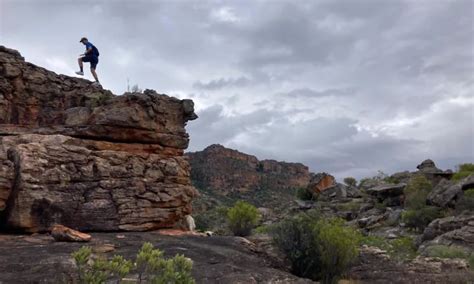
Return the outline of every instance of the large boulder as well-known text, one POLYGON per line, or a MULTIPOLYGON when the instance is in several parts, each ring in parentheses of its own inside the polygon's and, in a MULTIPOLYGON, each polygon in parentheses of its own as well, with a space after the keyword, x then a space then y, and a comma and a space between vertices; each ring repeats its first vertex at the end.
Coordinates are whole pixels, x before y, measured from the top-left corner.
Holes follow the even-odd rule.
POLYGON ((47 231, 51 225, 58 223, 76 229, 88 231, 143 230, 174 226, 176 222, 191 213, 191 200, 198 194, 190 182, 190 168, 184 153, 189 141, 185 128, 186 122, 195 118, 192 101, 177 99, 148 90, 143 93, 127 93, 121 96, 115 96, 109 91, 93 85, 89 81, 57 74, 24 61, 18 52, 0 46, 0 212, 0 226, 30 232, 47 231))
POLYGON ((436 206, 443 207, 453 207, 456 201, 462 193, 463 191, 474 187, 474 173, 458 182, 450 180, 441 180, 434 188, 429 194, 427 198, 428 203, 436 206))
POLYGON ((406 184, 402 183, 397 184, 384 184, 373 187, 366 190, 367 193, 377 198, 379 202, 384 201, 386 205, 391 206, 398 206, 402 204, 403 200, 403 195, 406 184))
POLYGON ((318 173, 313 176, 312 177, 307 188, 309 190, 308 191, 316 193, 321 193, 330 188, 334 187, 336 184, 335 178, 331 175, 324 172, 322 173, 318 173))
POLYGON ((451 216, 434 220, 425 228, 421 240, 426 241, 432 240, 439 236, 452 231, 460 229, 466 226, 470 223, 474 223, 474 215, 468 215, 464 216, 451 216))

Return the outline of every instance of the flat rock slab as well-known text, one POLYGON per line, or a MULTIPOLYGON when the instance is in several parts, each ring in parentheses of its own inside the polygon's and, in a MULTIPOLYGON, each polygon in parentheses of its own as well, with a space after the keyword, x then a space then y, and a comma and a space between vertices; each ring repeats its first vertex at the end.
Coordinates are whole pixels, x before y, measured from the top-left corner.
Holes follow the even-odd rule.
MULTIPOLYGON (((263 255, 255 251, 249 243, 244 242, 243 238, 214 236, 210 237, 184 235, 180 236, 168 236, 162 235, 157 232, 122 232, 120 233, 92 233, 92 239, 87 245, 93 248, 93 250, 109 257, 118 254, 130 259, 134 257, 144 242, 151 242, 155 247, 164 251, 167 257, 171 257, 177 254, 182 254, 192 259, 194 263, 192 273, 198 283, 313 283, 308 280, 299 278, 287 272, 273 268, 263 255), (102 249, 107 246, 113 249, 102 249)), ((0 283, 71 283, 74 277, 75 265, 70 255, 84 245, 79 243, 60 243, 45 235, 21 236, 0 236, 0 283), (32 242, 31 238, 37 238, 39 242, 32 242)))

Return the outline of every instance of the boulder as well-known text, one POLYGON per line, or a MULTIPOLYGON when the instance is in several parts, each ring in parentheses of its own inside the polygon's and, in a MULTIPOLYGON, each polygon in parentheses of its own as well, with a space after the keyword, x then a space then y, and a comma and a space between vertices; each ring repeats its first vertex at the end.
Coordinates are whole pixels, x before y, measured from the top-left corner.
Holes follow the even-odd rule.
POLYGON ((117 96, 86 80, 60 75, 24 61, 18 52, 0 46, 0 212, 0 224, 8 229, 31 232, 48 231, 53 224, 60 224, 85 231, 147 230, 173 227, 178 220, 191 213, 191 201, 198 193, 191 184, 189 163, 183 152, 188 146, 189 138, 184 127, 188 121, 196 118, 192 101, 178 99, 147 90, 143 93, 127 93, 117 96))
POLYGON ((431 181, 434 186, 440 182, 440 181, 451 178, 453 174, 453 172, 449 170, 445 171, 442 170, 436 167, 435 163, 430 159, 427 159, 417 166, 419 173, 422 173, 427 179, 431 181))
POLYGON ((380 202, 384 201, 387 206, 400 206, 403 202, 403 195, 406 184, 402 183, 397 184, 384 184, 374 187, 367 189, 366 192, 371 195, 377 198, 380 202))
POLYGON ((474 215, 468 215, 464 216, 451 216, 437 219, 433 221, 425 228, 421 239, 424 241, 432 240, 439 236, 448 232, 460 229, 465 226, 469 224, 474 222, 474 215))
POLYGON ((314 175, 311 179, 308 186, 308 190, 311 192, 317 193, 321 193, 325 191, 327 189, 331 188, 336 185, 335 179, 333 176, 323 172, 324 173, 319 173, 314 175))
POLYGON ((441 180, 428 195, 427 200, 429 204, 445 208, 446 207, 452 207, 455 205, 455 201, 457 200, 464 190, 466 190, 470 188, 474 188, 474 173, 458 182, 450 180, 441 180))
POLYGON ((82 233, 80 232, 64 226, 62 225, 54 225, 51 230, 51 234, 55 241, 64 242, 88 242, 91 240, 91 236, 88 234, 82 233))

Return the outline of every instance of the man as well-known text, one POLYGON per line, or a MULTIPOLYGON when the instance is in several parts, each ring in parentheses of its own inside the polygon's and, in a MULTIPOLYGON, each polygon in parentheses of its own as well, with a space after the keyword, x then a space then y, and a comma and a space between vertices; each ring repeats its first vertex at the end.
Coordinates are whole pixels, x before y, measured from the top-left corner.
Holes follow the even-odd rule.
POLYGON ((92 74, 95 79, 95 83, 93 84, 100 85, 97 74, 96 74, 95 70, 99 60, 98 58, 99 54, 98 49, 91 43, 90 43, 86 37, 82 37, 84 38, 81 38, 80 42, 86 46, 86 51, 85 53, 80 55, 78 59, 78 63, 81 70, 75 73, 79 75, 84 75, 83 68, 83 62, 90 62, 91 67, 90 68, 92 74))

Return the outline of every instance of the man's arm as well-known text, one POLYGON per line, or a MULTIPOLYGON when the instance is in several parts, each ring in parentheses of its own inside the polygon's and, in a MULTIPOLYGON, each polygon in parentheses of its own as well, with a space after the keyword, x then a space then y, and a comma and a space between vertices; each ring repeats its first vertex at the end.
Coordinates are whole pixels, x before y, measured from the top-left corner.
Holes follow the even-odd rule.
POLYGON ((88 43, 86 45, 86 50, 85 55, 90 54, 94 53, 93 52, 92 44, 88 43))

